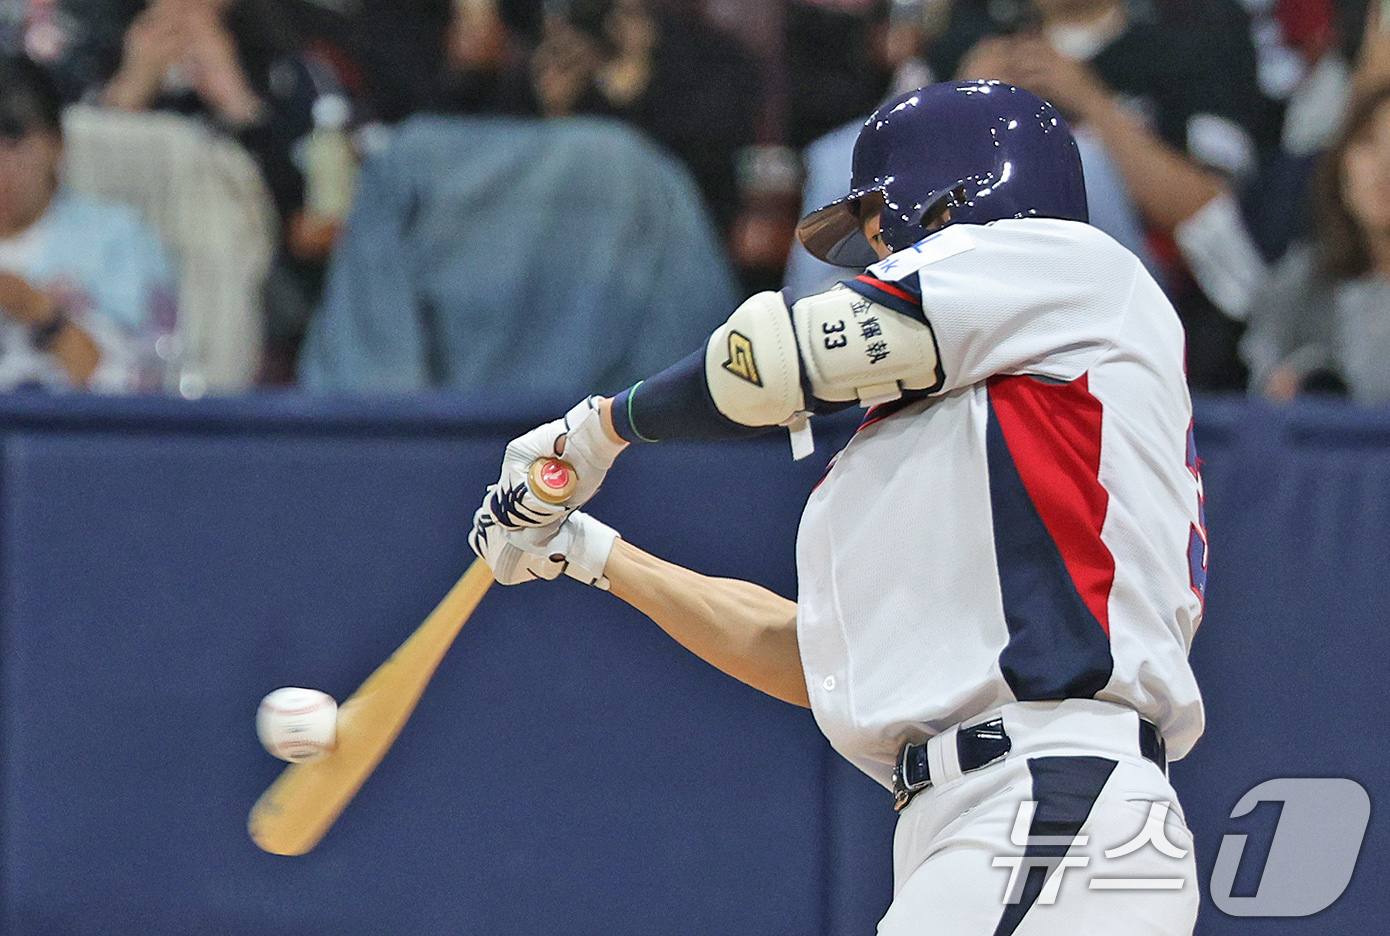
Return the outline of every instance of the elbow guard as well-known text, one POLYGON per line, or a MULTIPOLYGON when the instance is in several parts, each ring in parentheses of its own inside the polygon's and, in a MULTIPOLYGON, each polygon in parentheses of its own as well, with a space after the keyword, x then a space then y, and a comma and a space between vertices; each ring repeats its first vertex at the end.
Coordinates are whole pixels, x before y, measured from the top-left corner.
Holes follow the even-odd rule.
POLYGON ((833 402, 859 401, 864 407, 900 397, 903 390, 937 390, 945 383, 935 336, 929 324, 900 313, 840 285, 825 292, 799 300, 791 309, 794 327, 811 391, 817 399, 833 402))
POLYGON ((772 426, 788 424, 805 408, 796 335, 786 303, 778 292, 761 292, 747 299, 710 338, 706 346, 705 363, 706 382, 716 409, 731 421, 747 426, 772 426))

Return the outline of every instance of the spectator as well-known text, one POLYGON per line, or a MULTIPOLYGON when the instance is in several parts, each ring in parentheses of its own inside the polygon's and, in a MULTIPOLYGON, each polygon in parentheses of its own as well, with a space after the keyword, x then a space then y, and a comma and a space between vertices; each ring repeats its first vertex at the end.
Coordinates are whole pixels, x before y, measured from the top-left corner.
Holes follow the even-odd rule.
POLYGON ((541 41, 532 60, 537 98, 546 117, 583 113, 615 116, 641 129, 684 162, 692 174, 719 229, 726 232, 740 209, 737 154, 753 142, 759 99, 758 74, 750 58, 736 41, 694 20, 652 12, 639 0, 560 0, 548 5, 541 41))
MULTIPOLYGON (((1176 225, 1174 240, 1202 292, 1231 320, 1245 322, 1254 295, 1268 275, 1267 264, 1279 260, 1293 241, 1306 236, 1308 190, 1317 159, 1339 139, 1353 84, 1349 61, 1355 57, 1362 26, 1341 23, 1331 0, 1243 0, 1251 12, 1261 89, 1285 106, 1280 148, 1263 161, 1258 179, 1241 190, 1217 178, 1218 195, 1176 225)), ((1189 192, 1203 194, 1208 185, 1192 185, 1189 192)), ((1182 201, 1183 212, 1190 210, 1191 198, 1182 201)))
MULTIPOLYGON (((1263 158, 1278 150, 1278 112, 1259 90, 1246 13, 1232 0, 1219 0, 1203 5, 1198 17, 1204 29, 1181 29, 1172 23, 1140 18, 1121 0, 1035 0, 1030 7, 1035 19, 992 24, 996 34, 985 36, 961 60, 962 77, 996 77, 1031 90, 1055 103, 1084 135, 1092 135, 1113 160, 1131 199, 1171 260, 1166 284, 1187 330, 1189 378, 1195 389, 1230 390, 1243 388, 1246 373, 1236 348, 1243 325, 1224 314, 1188 275, 1170 241, 1177 227, 1217 196, 1228 182, 1233 187, 1256 176, 1263 158)), ((974 21, 965 16, 956 29, 979 28, 983 8, 976 8, 974 21)), ((958 10, 977 6, 968 0, 958 10)))
POLYGON ((152 0, 125 31, 120 63, 100 97, 105 105, 128 111, 159 109, 206 117, 241 141, 261 165, 281 216, 288 217, 302 202, 302 180, 291 156, 293 144, 313 127, 310 112, 317 91, 299 58, 295 30, 272 0, 152 0))
POLYGON ((234 139, 210 131, 198 121, 173 114, 133 114, 91 105, 72 105, 64 111, 64 183, 70 191, 130 206, 159 234, 179 274, 179 314, 176 341, 164 343, 171 380, 183 395, 238 392, 252 385, 263 350, 262 293, 279 229, 265 184, 253 159, 234 139))
POLYGON ((1351 111, 1344 137, 1318 164, 1313 187, 1311 239, 1291 249, 1250 303, 1250 328, 1241 346, 1252 371, 1252 386, 1272 399, 1285 400, 1306 392, 1337 392, 1363 403, 1390 403, 1390 285, 1390 84, 1364 95, 1351 111))
MULTIPOLYGON (((1248 15, 1235 0, 1204 0, 1184 18, 1145 16, 1142 5, 1124 0, 1035 0, 1012 3, 989 3, 984 0, 958 0, 946 32, 929 57, 938 74, 965 77, 1009 77, 981 73, 1028 62, 1036 52, 1048 52, 1084 64, 1096 78, 1144 118, 1154 132, 1170 146, 1229 176, 1249 176, 1257 169, 1258 155, 1278 146, 1279 110, 1261 93, 1248 15)), ((1046 60, 1036 68, 1045 72, 1046 60)))
MULTIPOLYGON (((1240 202, 1231 187, 1215 179, 1218 194, 1176 226, 1175 241, 1193 275, 1207 296, 1231 319, 1244 323, 1269 277, 1268 264, 1281 259, 1292 241, 1307 238, 1308 192, 1318 159, 1340 139, 1349 102, 1358 88, 1362 93, 1387 81, 1383 62, 1390 61, 1384 32, 1379 25, 1380 4, 1359 6, 1366 25, 1339 17, 1330 0, 1286 0, 1273 7, 1254 11, 1267 22, 1256 21, 1256 35, 1277 29, 1277 41, 1267 36, 1261 43, 1261 83, 1272 95, 1288 100, 1280 153, 1264 165, 1254 193, 1240 202), (1347 63, 1358 61, 1354 75, 1347 63)), ((1189 193, 1205 194, 1208 184, 1188 185, 1189 193)), ((1194 201, 1189 197, 1182 202, 1186 211, 1194 201)), ((1247 0, 1253 11, 1261 0, 1247 0)))
MULTIPOLYGON (((1241 211, 1253 241, 1266 261, 1278 260, 1294 239, 1303 236, 1307 193, 1315 160, 1339 138, 1349 96, 1351 73, 1346 38, 1340 34, 1333 0, 1242 0, 1251 14, 1251 26, 1256 48, 1260 86, 1269 97, 1283 106, 1284 116, 1279 150, 1264 161, 1258 181, 1242 190, 1241 211)), ((1229 313, 1217 296, 1211 297, 1229 313)), ((1359 26, 1350 38, 1359 35, 1359 26)))
MULTIPOLYGON (((851 120, 864 118, 889 95, 895 62, 890 61, 888 4, 871 0, 792 0, 787 4, 786 65, 788 92, 787 143, 799 149, 851 120)), ((910 40, 899 33, 893 45, 910 40)), ((910 56, 912 51, 894 48, 893 52, 910 56)))
POLYGON ((254 157, 269 188, 281 225, 284 240, 268 275, 263 301, 265 344, 260 380, 268 384, 288 381, 308 317, 319 296, 328 255, 342 218, 322 215, 306 204, 306 180, 299 161, 302 143, 317 126, 315 104, 337 98, 327 110, 341 115, 331 129, 336 133, 352 116, 352 109, 343 107, 348 87, 362 93, 360 73, 351 54, 353 23, 347 15, 304 0, 151 0, 125 29, 118 66, 101 94, 102 104, 126 111, 170 111, 203 119, 238 141, 254 157))
POLYGON ((890 7, 888 24, 883 41, 883 60, 893 73, 888 98, 938 81, 928 58, 929 53, 949 22, 952 0, 893 0, 890 7))
POLYGON ((357 10, 351 18, 352 47, 355 60, 361 64, 364 76, 364 95, 375 119, 394 124, 417 112, 438 92, 434 84, 441 70, 445 49, 445 35, 459 6, 472 0, 361 0, 347 8, 357 10))
POLYGON ((98 87, 109 75, 110 63, 102 53, 105 39, 113 37, 118 48, 122 23, 117 22, 129 0, 9 0, 0 3, 0 55, 21 55, 42 66, 52 78, 65 104, 78 100, 92 87, 98 87))
POLYGON ((388 150, 364 163, 356 204, 331 265, 322 308, 311 325, 299 371, 305 385, 313 390, 396 391, 441 388, 470 392, 579 394, 616 391, 698 347, 737 302, 728 265, 691 180, 680 164, 629 128, 607 119, 581 118, 561 121, 420 117, 403 123, 388 150))
POLYGON ((1219 187, 1218 177, 1192 166, 1192 177, 1181 170, 1191 163, 1181 151, 1156 136, 1145 121, 1123 105, 1117 92, 1084 62, 1060 53, 1041 36, 1033 35, 983 41, 967 60, 961 78, 997 77, 1043 96, 1063 111, 1074 125, 1095 134, 1121 167, 1129 190, 1149 223, 1161 231, 1169 232, 1214 196, 1219 187), (1160 152, 1167 156, 1167 172, 1154 172, 1155 155, 1160 152), (1196 177, 1203 179, 1199 188, 1186 184, 1196 177))
POLYGON ((530 78, 529 55, 540 37, 542 12, 541 0, 453 0, 448 25, 444 28, 438 73, 425 82, 429 89, 424 109, 439 113, 537 115, 542 111, 530 78))
POLYGON ((10 389, 28 385, 119 392, 150 387, 145 369, 156 337, 173 329, 175 284, 165 255, 155 236, 126 209, 65 192, 57 180, 62 151, 61 104, 53 81, 36 65, 24 58, 0 60, 0 313, 0 387, 10 389))

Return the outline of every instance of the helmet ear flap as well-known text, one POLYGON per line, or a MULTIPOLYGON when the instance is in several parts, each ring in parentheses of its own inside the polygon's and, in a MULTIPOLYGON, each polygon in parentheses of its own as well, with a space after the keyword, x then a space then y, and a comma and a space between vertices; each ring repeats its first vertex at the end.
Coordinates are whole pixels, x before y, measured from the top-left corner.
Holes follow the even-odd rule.
POLYGON ((898 224, 892 231, 884 230, 885 241, 895 250, 904 249, 913 245, 926 236, 942 228, 951 221, 950 209, 967 204, 967 186, 962 183, 947 191, 929 204, 915 224, 898 224))
POLYGON ((967 190, 965 184, 960 184, 947 192, 931 204, 923 213, 919 224, 924 233, 930 233, 943 227, 950 221, 949 215, 950 209, 966 204, 967 190))
POLYGON ((879 191, 870 191, 861 196, 851 199, 847 204, 852 215, 862 224, 868 215, 872 213, 881 214, 885 207, 885 202, 883 193, 879 191))

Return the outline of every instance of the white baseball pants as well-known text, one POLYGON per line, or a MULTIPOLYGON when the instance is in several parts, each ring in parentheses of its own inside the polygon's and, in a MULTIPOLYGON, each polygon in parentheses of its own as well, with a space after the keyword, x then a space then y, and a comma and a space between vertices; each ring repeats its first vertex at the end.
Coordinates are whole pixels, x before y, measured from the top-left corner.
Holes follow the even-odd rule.
POLYGON ((946 732, 928 742, 934 782, 903 809, 895 834, 895 900, 877 928, 883 936, 1192 936, 1199 900, 1192 838, 1164 771, 1139 753, 1137 713, 1120 706, 1087 699, 1054 703, 1016 703, 970 720, 970 725, 1002 716, 1013 747, 1006 759, 962 776, 954 753, 955 731, 946 732))

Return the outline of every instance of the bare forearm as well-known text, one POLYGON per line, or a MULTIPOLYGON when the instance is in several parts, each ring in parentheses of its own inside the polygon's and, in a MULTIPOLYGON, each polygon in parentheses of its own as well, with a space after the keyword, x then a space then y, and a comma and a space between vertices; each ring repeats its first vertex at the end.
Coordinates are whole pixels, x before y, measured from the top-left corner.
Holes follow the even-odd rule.
POLYGON ((50 350, 76 387, 85 387, 95 373, 101 361, 101 351, 92 337, 78 325, 69 321, 57 335, 50 350))
POLYGON ((1223 191, 1220 179, 1157 137, 1136 118, 1119 107, 1114 98, 1107 96, 1088 107, 1084 119, 1088 126, 1100 136, 1123 176, 1131 196, 1147 221, 1159 229, 1170 233, 1223 191))
POLYGON ((613 593, 648 616, 681 645, 725 673, 783 701, 809 708, 796 634, 796 604, 758 585, 743 581, 705 576, 651 555, 620 539, 616 542, 605 569, 613 593))
POLYGON ((1390 33, 1381 22, 1381 4, 1372 3, 1369 7, 1361 45, 1357 54, 1353 79, 1353 92, 1364 93, 1370 91, 1384 82, 1390 75, 1390 33))
POLYGON ((11 273, 0 273, 0 314, 7 318, 32 330, 36 347, 51 353, 76 387, 86 386, 101 362, 101 350, 91 335, 67 315, 63 302, 57 295, 35 286, 23 278, 11 273))
POLYGON ((107 85, 101 96, 101 103, 112 108, 129 111, 138 111, 146 109, 159 93, 159 84, 160 76, 137 73, 123 67, 107 85))

